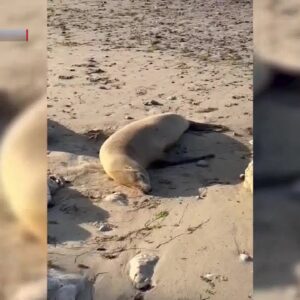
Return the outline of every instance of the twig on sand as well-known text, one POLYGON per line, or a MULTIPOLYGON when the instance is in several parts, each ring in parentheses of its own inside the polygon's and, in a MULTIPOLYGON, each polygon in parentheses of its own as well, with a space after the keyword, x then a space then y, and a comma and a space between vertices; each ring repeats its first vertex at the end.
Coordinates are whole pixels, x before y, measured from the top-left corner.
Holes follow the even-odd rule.
POLYGON ((191 234, 195 231, 200 228, 205 224, 209 222, 210 218, 207 219, 207 220, 203 222, 196 226, 192 227, 188 227, 188 234, 191 234))
POLYGON ((78 258, 79 258, 79 257, 92 252, 93 251, 97 250, 96 249, 92 249, 87 251, 86 251, 79 254, 75 256, 74 263, 76 263, 78 258))
POLYGON ((177 225, 175 226, 179 226, 180 225, 182 221, 186 211, 189 205, 189 203, 187 203, 187 205, 185 207, 181 217, 177 225))
POLYGON ((237 236, 237 229, 235 224, 233 224, 233 237, 236 249, 237 255, 240 255, 242 252, 237 241, 236 234, 237 236))
POLYGON ((105 236, 97 238, 97 241, 101 242, 114 241, 123 241, 129 238, 133 235, 137 235, 137 234, 141 233, 145 236, 149 235, 150 234, 152 229, 154 229, 164 227, 164 225, 156 225, 152 226, 146 226, 129 232, 124 235, 119 235, 121 236, 116 235, 110 236, 105 236))
POLYGON ((207 219, 207 220, 203 222, 198 225, 193 227, 189 227, 187 228, 187 232, 184 232, 173 237, 162 243, 158 244, 155 248, 157 249, 166 244, 167 244, 177 238, 183 235, 187 234, 191 234, 208 222, 209 222, 210 219, 207 219))
POLYGON ((156 221, 160 219, 163 221, 169 214, 169 212, 165 210, 166 211, 162 211, 156 214, 155 218, 151 220, 149 220, 144 224, 145 228, 149 228, 149 225, 156 221))

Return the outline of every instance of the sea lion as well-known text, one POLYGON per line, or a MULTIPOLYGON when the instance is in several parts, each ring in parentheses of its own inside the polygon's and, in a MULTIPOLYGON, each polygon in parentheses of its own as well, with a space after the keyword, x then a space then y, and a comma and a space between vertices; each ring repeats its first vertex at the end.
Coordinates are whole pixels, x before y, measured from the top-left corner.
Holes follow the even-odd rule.
MULTIPOLYGON (((188 129, 200 131, 226 131, 226 126, 206 124, 202 124, 187 120, 183 116, 173 113, 164 113, 157 115, 151 116, 131 123, 122 128, 109 137, 103 144, 100 150, 99 157, 104 170, 108 176, 120 184, 130 187, 136 188, 146 193, 151 192, 151 185, 149 176, 146 169, 151 164, 156 161, 163 160, 167 150, 175 144, 178 140, 188 129)), ((179 162, 171 162, 170 165, 174 165, 187 162, 183 160, 179 162)), ((192 161, 199 160, 199 157, 192 159, 192 161)), ((192 162, 189 158, 188 162, 192 162)), ((207 156, 212 158, 212 155, 207 156)))
POLYGON ((46 198, 47 192, 47 183, 46 179, 47 169, 46 151, 47 147, 47 142, 46 138, 47 130, 47 109, 46 102, 44 99, 35 102, 31 105, 14 120, 8 127, 4 135, 0 150, 0 179, 1 187, 4 198, 8 203, 14 214, 24 227, 25 231, 31 233, 46 245, 47 235, 47 224, 46 220, 47 214, 46 198))

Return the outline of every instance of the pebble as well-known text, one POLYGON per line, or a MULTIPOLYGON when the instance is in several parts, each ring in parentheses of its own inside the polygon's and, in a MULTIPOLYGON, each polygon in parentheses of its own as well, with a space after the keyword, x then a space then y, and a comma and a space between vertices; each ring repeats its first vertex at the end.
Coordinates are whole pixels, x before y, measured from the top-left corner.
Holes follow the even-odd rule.
POLYGON ((57 176, 52 175, 48 176, 48 185, 49 193, 52 195, 54 195, 57 190, 64 186, 66 182, 65 182, 64 178, 57 176))
POLYGON ((99 226, 99 231, 103 232, 110 231, 112 230, 112 226, 108 223, 100 223, 99 226))
POLYGON ((198 190, 199 193, 198 198, 198 199, 202 199, 206 197, 207 193, 207 188, 205 187, 200 187, 198 190))
POLYGON ((127 116, 126 114, 125 119, 130 120, 134 119, 134 118, 128 115, 127 116))
POLYGON ((249 254, 245 253, 241 253, 239 256, 240 261, 245 262, 251 262, 253 259, 249 254))
POLYGON ((116 203, 123 206, 127 206, 128 202, 127 196, 125 194, 118 192, 114 192, 114 193, 107 195, 104 199, 104 201, 116 203))
POLYGON ((203 277, 208 280, 213 280, 215 276, 214 274, 208 273, 209 274, 205 274, 203 277))
POLYGON ((155 100, 150 100, 152 101, 147 101, 143 104, 146 106, 161 106, 163 105, 159 102, 155 100))
POLYGON ((175 96, 171 96, 166 99, 168 100, 170 101, 171 99, 172 101, 177 99, 177 97, 175 96))
POLYGON ((154 272, 154 268, 159 258, 158 256, 154 255, 140 253, 131 259, 129 263, 129 276, 132 281, 135 288, 140 289, 144 289, 151 288, 152 286, 152 277, 154 272))

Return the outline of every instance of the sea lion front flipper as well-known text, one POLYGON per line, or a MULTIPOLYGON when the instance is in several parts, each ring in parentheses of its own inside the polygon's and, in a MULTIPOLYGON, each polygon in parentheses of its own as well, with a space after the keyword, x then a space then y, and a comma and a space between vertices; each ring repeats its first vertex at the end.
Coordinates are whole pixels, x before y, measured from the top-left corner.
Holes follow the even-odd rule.
POLYGON ((227 132, 231 130, 226 126, 222 125, 212 124, 200 123, 192 121, 189 121, 190 125, 188 129, 188 131, 193 131, 210 132, 227 132))
POLYGON ((216 156, 213 154, 208 154, 203 156, 188 158, 183 158, 175 161, 163 160, 159 160, 153 163, 150 168, 155 169, 163 168, 185 164, 197 162, 197 161, 201 160, 214 158, 216 156))

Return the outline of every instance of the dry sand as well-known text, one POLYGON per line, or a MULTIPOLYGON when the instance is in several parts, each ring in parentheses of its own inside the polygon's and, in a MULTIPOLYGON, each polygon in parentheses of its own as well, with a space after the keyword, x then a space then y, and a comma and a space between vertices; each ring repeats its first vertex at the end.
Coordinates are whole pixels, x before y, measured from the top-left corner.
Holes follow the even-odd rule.
POLYGON ((52 173, 62 175, 71 182, 54 195, 55 206, 49 210, 49 259, 53 265, 59 266, 67 272, 83 272, 94 278, 95 299, 173 299, 248 299, 252 297, 252 263, 240 263, 239 253, 245 251, 252 256, 252 195, 243 188, 239 177, 244 171, 251 157, 252 97, 252 9, 250 1, 107 1, 52 0, 48 7, 48 68, 49 168, 52 173), (149 196, 140 196, 133 191, 117 185, 106 177, 98 162, 98 151, 106 136, 131 121, 153 114, 168 111, 177 112, 196 121, 218 123, 229 126, 232 131, 226 134, 215 133, 199 135, 185 134, 171 155, 177 156, 176 152, 189 156, 215 153, 216 157, 205 169, 192 164, 152 171, 153 193, 149 196), (128 275, 128 261, 139 252, 157 255, 159 259, 154 270, 152 288, 140 294, 133 288, 128 275), (122 205, 104 199, 114 191, 121 191, 127 195, 127 202, 122 205), (112 224, 112 230, 105 233, 98 230, 101 222, 112 224), (200 277, 210 272, 218 277, 209 283, 200 277), (200 187, 206 187, 206 197, 198 198, 200 187))

